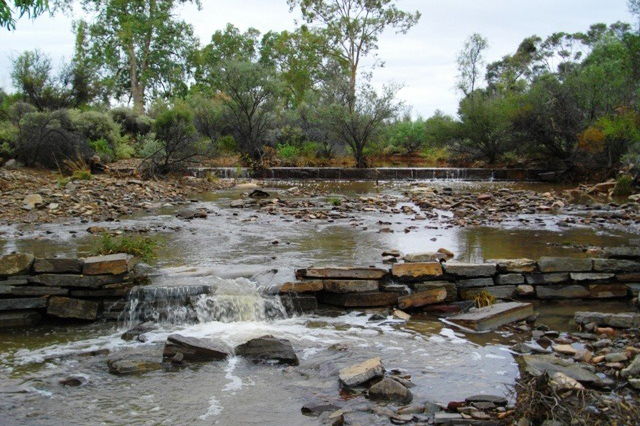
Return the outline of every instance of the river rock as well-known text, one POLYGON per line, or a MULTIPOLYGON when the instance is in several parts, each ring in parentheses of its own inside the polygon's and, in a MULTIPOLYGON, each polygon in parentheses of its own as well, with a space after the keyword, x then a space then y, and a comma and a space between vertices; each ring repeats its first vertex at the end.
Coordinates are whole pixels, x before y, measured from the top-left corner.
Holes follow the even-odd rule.
POLYGON ((63 318, 87 320, 96 320, 100 304, 95 302, 64 297, 50 297, 47 311, 47 315, 63 318))
POLYGON ((599 326, 608 326, 618 328, 625 328, 640 327, 640 313, 625 313, 615 314, 592 312, 576 312, 574 316, 574 321, 579 324, 585 325, 593 322, 599 326))
POLYGON ((370 359, 360 364, 345 368, 339 371, 339 380, 342 385, 348 387, 352 387, 361 385, 375 378, 382 377, 384 374, 385 370, 381 362, 381 358, 376 358, 370 359))
POLYGON ((11 254, 0 256, 0 276, 25 275, 30 272, 34 261, 34 256, 27 254, 11 254))
POLYGON ((42 285, 50 287, 68 287, 91 288, 100 288, 110 284, 117 284, 123 282, 124 278, 125 277, 112 275, 86 275, 64 274, 44 274, 40 275, 34 276, 28 278, 29 283, 42 285))
POLYGON ((266 361, 274 361, 280 364, 299 365, 299 360, 290 342, 285 339, 279 339, 272 336, 264 336, 259 338, 253 339, 244 344, 238 346, 235 350, 236 354, 252 360, 255 362, 266 361))
POLYGON ((42 297, 38 297, 34 298, 22 298, 4 299, 0 299, 0 311, 22 310, 37 309, 41 309, 46 308, 47 304, 47 299, 42 297))
POLYGON ((332 293, 361 293, 378 291, 380 285, 378 281, 372 280, 324 280, 323 285, 324 291, 332 293))
POLYGON ((109 255, 90 257, 85 260, 83 266, 83 275, 117 275, 124 274, 130 271, 134 261, 134 257, 131 255, 121 253, 109 255))
POLYGON ((592 270, 593 262, 591 259, 570 258, 564 257, 542 257, 538 262, 539 267, 541 272, 545 273, 556 272, 588 272, 592 270))
POLYGON ((507 398, 500 396, 490 395, 486 395, 482 394, 480 395, 476 395, 466 398, 465 401, 467 404, 484 403, 491 403, 497 406, 505 407, 508 403, 507 398))
POLYGON ((264 191, 258 189, 254 189, 248 196, 251 198, 270 198, 271 196, 270 194, 264 191))
POLYGON ((594 271, 599 272, 610 272, 623 273, 640 272, 640 262, 633 261, 629 260, 607 259, 593 259, 594 271))
POLYGON ((154 323, 148 322, 146 323, 140 324, 128 330, 122 334, 121 338, 126 341, 139 340, 142 335, 154 330, 158 327, 154 323))
POLYGON ((622 284, 593 284, 587 286, 590 294, 590 298, 596 299, 619 298, 623 298, 627 297, 628 293, 628 289, 626 285, 622 284))
POLYGON ((636 355, 634 359, 628 367, 622 370, 620 374, 623 378, 627 378, 631 377, 636 378, 640 378, 640 355, 636 355))
POLYGON ((141 374, 157 370, 161 370, 163 367, 161 363, 150 359, 115 359, 106 361, 110 373, 117 375, 128 375, 141 374))
POLYGON ((36 274, 59 274, 63 273, 78 274, 82 273, 82 263, 80 260, 71 258, 53 258, 41 259, 39 258, 34 261, 33 269, 36 274))
POLYGON ((426 262, 422 263, 406 263, 393 265, 392 270, 392 276, 401 281, 417 281, 437 278, 443 276, 443 270, 442 265, 438 262, 426 262))
POLYGON ((26 210, 32 210, 37 207, 43 204, 44 204, 44 202, 42 196, 38 194, 31 194, 26 196, 23 200, 23 208, 26 210))
POLYGON ((491 259, 486 262, 497 264, 497 270, 501 273, 528 273, 536 271, 537 267, 535 260, 529 259, 491 259))
POLYGON ((588 281, 597 281, 610 280, 614 278, 616 274, 610 273, 570 273, 570 279, 577 282, 588 281))
POLYGON ((469 288, 461 289, 460 294, 461 299, 466 300, 473 300, 479 295, 484 292, 486 292, 490 294, 497 299, 512 299, 516 292, 516 285, 509 285, 507 286, 495 286, 489 287, 469 288))
POLYGON ((296 275, 303 278, 350 279, 373 280, 381 279, 387 275, 388 271, 383 269, 375 268, 362 268, 329 267, 325 268, 314 268, 300 269, 296 271, 296 275))
POLYGON ((314 281, 288 282, 280 286, 279 293, 299 293, 316 292, 324 290, 324 285, 323 281, 314 281))
POLYGON ((313 402, 306 403, 301 409, 302 414, 309 416, 315 416, 313 417, 319 416, 323 413, 328 412, 334 412, 340 409, 338 406, 328 402, 320 401, 311 401, 313 402))
POLYGON ((446 274, 449 274, 461 277, 492 277, 497 271, 497 265, 494 263, 477 264, 467 263, 448 263, 444 266, 446 274))
POLYGON ((640 247, 611 247, 604 249, 604 257, 616 259, 640 259, 640 247))
POLYGON ((427 290, 398 298, 398 305, 400 309, 416 308, 432 304, 436 304, 445 301, 447 297, 447 290, 444 288, 436 288, 427 290))
POLYGON ((591 294, 586 287, 577 285, 563 285, 549 286, 541 285, 536 287, 537 296, 541 299, 562 299, 585 298, 589 298, 591 294))
POLYGON ((368 392, 369 397, 373 400, 388 402, 395 402, 403 404, 407 404, 411 402, 413 396, 409 389, 398 382, 390 378, 385 378, 371 387, 368 392))
POLYGON ((474 311, 454 316, 448 318, 449 321, 460 326, 472 329, 478 331, 485 331, 494 329, 502 325, 523 320, 533 315, 533 305, 528 303, 509 302, 511 303, 500 303, 490 306, 474 310, 474 311))
POLYGON ((536 295, 536 291, 534 286, 526 284, 524 285, 518 285, 516 289, 516 292, 518 296, 525 297, 532 297, 536 295))
POLYGON ((527 284, 535 285, 550 284, 555 284, 567 282, 571 279, 569 273, 544 273, 546 274, 538 273, 524 275, 527 284))
POLYGON ((280 297, 282 303, 289 315, 298 315, 306 313, 311 313, 318 309, 318 304, 317 299, 314 295, 306 294, 282 294, 280 297))
POLYGON ((584 364, 576 363, 570 360, 563 359, 551 354, 544 354, 542 355, 525 355, 518 358, 518 361, 526 372, 535 376, 539 376, 545 373, 553 374, 559 372, 581 383, 589 385, 600 380, 594 372, 590 370, 588 365, 584 364))
POLYGON ((24 286, 20 286, 18 287, 13 287, 11 290, 11 295, 14 296, 34 297, 47 296, 63 296, 68 295, 69 291, 70 290, 58 287, 24 286))
POLYGON ((438 261, 443 260, 448 258, 444 253, 436 252, 427 252, 425 253, 418 253, 408 254, 404 256, 404 260, 408 263, 420 263, 438 261))
POLYGON ((222 360, 228 357, 229 353, 227 349, 209 339, 202 339, 175 334, 168 337, 163 350, 163 359, 172 358, 179 353, 183 353, 183 359, 187 361, 213 361, 222 360))
POLYGON ((525 282, 524 276, 521 274, 500 274, 495 276, 494 280, 497 285, 515 285, 524 284, 525 282))
POLYGON ((427 281, 419 283, 414 283, 410 286, 412 286, 416 293, 437 289, 445 289, 447 294, 444 302, 452 302, 458 299, 458 290, 456 284, 451 282, 445 281, 427 281))
POLYGON ((459 280, 456 283, 457 287, 461 289, 472 288, 493 286, 494 282, 492 278, 475 278, 471 279, 467 279, 459 280))

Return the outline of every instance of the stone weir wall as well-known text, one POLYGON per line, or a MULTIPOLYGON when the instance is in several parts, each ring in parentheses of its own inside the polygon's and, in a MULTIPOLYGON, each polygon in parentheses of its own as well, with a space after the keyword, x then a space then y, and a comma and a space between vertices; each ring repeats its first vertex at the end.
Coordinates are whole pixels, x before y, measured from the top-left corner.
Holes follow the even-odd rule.
POLYGON ((246 168, 195 168, 189 169, 189 173, 202 178, 210 175, 222 178, 248 178, 294 180, 316 179, 321 180, 458 180, 481 181, 493 180, 502 181, 541 181, 541 170, 514 169, 451 168, 375 168, 366 169, 319 167, 275 167, 259 172, 254 172, 246 168))
MULTIPOLYGON (((480 264, 431 261, 396 263, 391 269, 371 268, 309 268, 295 271, 299 280, 281 285, 279 292, 296 301, 299 310, 311 310, 320 303, 346 308, 385 307, 397 307, 404 310, 440 310, 451 313, 452 302, 473 300, 484 291, 499 299, 601 299, 637 297, 640 289, 640 248, 622 247, 606 249, 602 258, 563 258, 545 257, 538 260, 520 259, 493 260, 480 264)), ((438 253, 410 257, 414 259, 437 257, 438 253)))
POLYGON ((0 256, 0 328, 31 326, 37 324, 45 317, 92 321, 99 319, 116 320, 125 308, 127 295, 136 284, 137 279, 132 270, 134 262, 133 256, 122 254, 92 257, 84 259, 57 258, 43 259, 27 254, 11 254, 0 256))

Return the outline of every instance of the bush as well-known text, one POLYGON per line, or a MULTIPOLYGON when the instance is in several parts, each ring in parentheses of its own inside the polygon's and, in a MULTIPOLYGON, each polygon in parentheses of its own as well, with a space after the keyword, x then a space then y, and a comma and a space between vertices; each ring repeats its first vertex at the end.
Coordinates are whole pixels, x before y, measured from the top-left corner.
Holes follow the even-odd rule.
POLYGON ((633 178, 628 175, 622 175, 617 178, 615 189, 614 187, 613 195, 620 196, 627 196, 633 194, 633 178))
POLYGON ((129 108, 119 107, 111 110, 111 114, 113 121, 120 125, 122 134, 129 134, 135 137, 139 137, 147 135, 150 133, 153 127, 153 120, 148 116, 139 114, 129 108))
POLYGON ((109 162, 114 160, 114 153, 111 148, 109 143, 104 139, 101 139, 90 142, 89 145, 101 158, 101 160, 109 162))
POLYGON ((299 154, 299 149, 292 145, 284 143, 286 144, 279 144, 277 148, 277 152, 280 159, 287 165, 294 165, 295 161, 299 154))
POLYGON ((238 153, 238 147, 236 142, 232 135, 227 135, 219 138, 218 141, 218 146, 221 151, 225 153, 230 154, 238 153))
POLYGON ((73 122, 76 127, 88 140, 93 141, 104 140, 108 144, 108 148, 113 151, 120 137, 119 134, 120 130, 119 127, 113 120, 109 114, 97 111, 82 111, 74 110, 69 113, 73 122))
POLYGON ((120 253, 125 253, 133 255, 147 262, 154 260, 157 256, 157 241, 140 235, 125 235, 117 237, 104 233, 96 242, 92 250, 92 254, 97 255, 106 255, 120 253))
POLYGON ((128 143, 124 140, 120 140, 116 145, 114 154, 115 154, 116 159, 128 159, 132 158, 135 154, 135 148, 128 143))

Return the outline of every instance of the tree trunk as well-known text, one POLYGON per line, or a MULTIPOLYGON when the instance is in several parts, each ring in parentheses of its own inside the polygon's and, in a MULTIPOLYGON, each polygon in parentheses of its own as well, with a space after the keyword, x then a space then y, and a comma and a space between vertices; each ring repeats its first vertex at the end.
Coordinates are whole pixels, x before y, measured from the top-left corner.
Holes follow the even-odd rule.
POLYGON ((134 107, 134 111, 143 114, 145 105, 144 104, 144 90, 141 85, 141 82, 139 81, 137 60, 135 56, 135 52, 134 45, 133 41, 129 41, 129 45, 127 50, 129 58, 129 63, 131 86, 131 96, 133 100, 134 107))

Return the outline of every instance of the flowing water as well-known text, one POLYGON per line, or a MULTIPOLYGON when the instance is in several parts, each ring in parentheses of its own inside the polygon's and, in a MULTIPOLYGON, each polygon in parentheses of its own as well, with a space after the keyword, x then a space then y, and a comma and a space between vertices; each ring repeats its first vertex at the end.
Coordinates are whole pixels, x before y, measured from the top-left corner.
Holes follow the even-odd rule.
MULTIPOLYGON (((46 325, 29 330, 0 330, 0 425, 319 425, 319 419, 302 416, 300 407, 310 400, 326 401, 348 408, 363 404, 364 400, 339 393, 337 370, 379 355, 388 369, 397 369, 413 378, 415 400, 444 403, 480 393, 505 395, 519 373, 509 350, 513 337, 507 334, 463 335, 433 317, 419 315, 406 324, 390 317, 383 321, 369 321, 373 312, 323 312, 316 315, 289 315, 278 297, 267 290, 294 278, 293 269, 314 265, 380 265, 382 250, 397 249, 406 252, 430 251, 445 247, 455 252, 462 262, 504 257, 537 257, 547 255, 583 255, 576 246, 624 244, 635 235, 614 229, 597 232, 587 228, 558 229, 554 216, 542 215, 526 228, 518 221, 504 223, 498 227, 448 228, 426 221, 407 234, 403 230, 415 224, 410 218, 373 212, 358 214, 358 220, 310 222, 260 213, 252 209, 229 209, 229 202, 240 197, 240 189, 202 196, 189 208, 204 207, 211 212, 206 220, 182 221, 174 215, 183 205, 109 223, 91 224, 115 229, 144 227, 160 233, 161 249, 152 286, 136 289, 118 323, 46 325), (188 336, 215 339, 230 350, 252 338, 269 335, 290 340, 300 359, 300 367, 256 366, 235 355, 224 361, 195 364, 134 376, 109 375, 105 361, 111 357, 151 357, 159 360, 166 337, 175 332, 188 336), (145 322, 154 322, 158 327, 145 334, 146 342, 126 342, 119 337, 127 328, 145 322), (60 380, 75 376, 83 385, 76 387, 61 386, 60 380), (381 221, 390 222, 391 233, 378 233, 381 221)), ((92 243, 85 231, 87 224, 71 223, 0 229, 0 252, 23 251, 42 256, 87 254, 92 243)), ((354 195, 369 194, 398 194, 399 186, 341 182, 325 185, 326 193, 354 195)), ((569 332, 572 312, 589 306, 547 304, 538 307, 553 328, 569 332)), ((440 184, 472 191, 485 191, 505 186, 546 191, 559 188, 532 184, 446 182, 440 184)), ((622 302, 600 304, 597 308, 622 312, 630 307, 622 302)), ((287 198, 289 184, 275 184, 266 190, 287 198)), ((378 418, 370 418, 369 424, 389 424, 378 418)))

